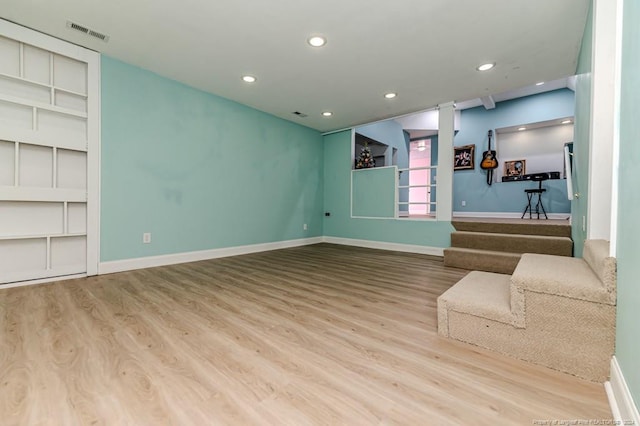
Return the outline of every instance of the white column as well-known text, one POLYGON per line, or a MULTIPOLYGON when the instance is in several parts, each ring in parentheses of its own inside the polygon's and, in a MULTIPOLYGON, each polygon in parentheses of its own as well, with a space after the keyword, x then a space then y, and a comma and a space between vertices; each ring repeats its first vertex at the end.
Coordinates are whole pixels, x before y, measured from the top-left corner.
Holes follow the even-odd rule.
POLYGON ((617 161, 614 157, 619 143, 616 128, 619 97, 616 93, 616 86, 619 93, 621 40, 619 24, 619 10, 618 3, 622 0, 594 0, 593 19, 592 85, 589 166, 589 189, 587 235, 587 239, 598 239, 615 240, 615 225, 612 229, 612 223, 617 220, 617 212, 613 205, 617 200, 616 196, 612 195, 617 188, 613 188, 617 182, 617 161))
POLYGON ((439 105, 439 122, 438 145, 437 188, 437 202, 436 219, 439 221, 450 221, 452 217, 453 179, 453 151, 454 129, 454 121, 455 107, 454 102, 450 102, 439 105))

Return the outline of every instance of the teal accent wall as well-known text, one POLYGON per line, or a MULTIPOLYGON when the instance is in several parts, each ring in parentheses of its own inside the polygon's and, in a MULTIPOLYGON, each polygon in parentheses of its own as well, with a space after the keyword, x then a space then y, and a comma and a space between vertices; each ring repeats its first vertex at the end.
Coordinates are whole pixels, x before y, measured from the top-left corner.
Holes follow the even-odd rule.
POLYGON ((324 236, 347 238, 445 248, 450 246, 450 233, 454 230, 450 222, 439 222, 432 220, 386 219, 357 219, 350 216, 351 151, 352 140, 351 131, 345 131, 324 136, 324 209, 332 215, 324 218, 324 236))
POLYGON ((572 176, 573 192, 579 195, 571 201, 572 223, 572 238, 574 242, 574 253, 575 257, 581 257, 586 237, 586 229, 588 206, 589 153, 590 145, 590 123, 591 101, 591 73, 576 75, 576 103, 575 112, 572 176))
MULTIPOLYGON (((490 186, 486 182, 486 172, 480 168, 482 154, 487 148, 488 139, 487 134, 488 130, 528 123, 550 120, 574 115, 574 93, 567 88, 555 91, 497 103, 495 109, 487 110, 482 106, 461 111, 460 129, 454 139, 454 146, 475 144, 475 169, 454 171, 453 188, 453 212, 522 212, 527 203, 524 189, 538 186, 534 183, 524 181, 516 182, 497 182, 490 186), (466 206, 462 207, 461 202, 466 200, 466 206)), ((570 213, 570 203, 567 196, 565 179, 545 181, 543 186, 548 190, 543 196, 543 202, 547 213, 570 213)), ((498 151, 498 160, 502 168, 499 151, 498 151)), ((491 147, 495 149, 494 142, 491 147)))
POLYGON ((195 89, 103 55, 101 70, 102 131, 101 172, 101 261, 107 261, 280 241, 323 235, 323 147, 320 133, 225 99, 195 89), (152 244, 142 244, 142 232, 152 232, 152 244), (308 223, 308 231, 303 231, 303 223, 308 223))
POLYGON ((578 60, 576 82, 575 105, 573 172, 573 194, 580 194, 571 201, 572 222, 572 238, 574 242, 574 256, 581 257, 583 252, 584 242, 586 238, 586 228, 588 208, 588 195, 589 163, 591 112, 591 83, 593 16, 593 6, 591 1, 590 5, 578 60))
POLYGON ((356 170, 352 170, 352 212, 353 216, 365 217, 388 218, 395 218, 395 210, 396 206, 395 193, 395 187, 396 183, 395 176, 397 172, 397 167, 384 167, 382 168, 372 168, 356 170))
POLYGON ((640 68, 640 3, 636 0, 625 0, 623 17, 622 70, 620 116, 620 143, 619 188, 617 247, 618 275, 617 289, 618 295, 616 339, 616 356, 637 408, 640 406, 640 367, 638 362, 640 355, 640 252, 637 245, 640 240, 640 228, 637 223, 640 212, 640 198, 637 187, 640 180, 640 123, 638 115, 640 111, 640 80, 638 76, 640 68))

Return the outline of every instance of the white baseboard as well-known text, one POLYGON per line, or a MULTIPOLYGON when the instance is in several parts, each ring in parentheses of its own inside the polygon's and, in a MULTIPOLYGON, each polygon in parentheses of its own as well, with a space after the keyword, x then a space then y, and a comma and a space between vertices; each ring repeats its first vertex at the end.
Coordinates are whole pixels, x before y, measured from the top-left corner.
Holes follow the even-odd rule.
POLYGON ((337 237, 330 237, 326 236, 322 238, 323 242, 344 245, 354 246, 367 248, 414 253, 430 255, 442 257, 444 256, 443 248, 425 246, 405 244, 394 243, 375 241, 357 239, 353 239, 337 237))
POLYGON ((63 276, 49 277, 46 278, 15 282, 4 284, 0 284, 0 289, 5 289, 10 288, 19 287, 49 283, 60 281, 88 277, 84 272, 80 274, 64 275, 63 276))
POLYGON ((605 387, 614 419, 621 424, 629 424, 640 425, 640 414, 631 394, 615 356, 611 360, 610 382, 605 383, 605 387), (630 423, 632 421, 635 423, 630 423))
MULTIPOLYGON (((467 218, 465 217, 476 218, 515 218, 520 219, 523 213, 513 212, 473 212, 453 211, 453 221, 456 217, 460 217, 467 218)), ((569 213, 547 213, 548 219, 569 219, 572 215, 569 213)), ((525 217, 525 219, 528 219, 528 213, 525 217)), ((537 217, 536 213, 532 214, 537 217)), ((542 219, 545 216, 541 215, 542 219)))
POLYGON ((288 248, 321 243, 324 239, 321 237, 308 238, 283 241, 215 249, 146 257, 130 259, 102 262, 98 266, 98 274, 106 274, 131 270, 198 261, 253 253, 288 248))

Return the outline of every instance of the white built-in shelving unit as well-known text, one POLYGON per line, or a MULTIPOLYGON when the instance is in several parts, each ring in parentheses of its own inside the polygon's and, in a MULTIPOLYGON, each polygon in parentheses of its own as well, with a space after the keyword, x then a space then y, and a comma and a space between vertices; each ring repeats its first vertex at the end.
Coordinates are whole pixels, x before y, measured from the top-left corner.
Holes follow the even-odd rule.
POLYGON ((96 266, 88 266, 88 262, 97 263, 97 248, 95 244, 97 236, 97 201, 95 191, 97 184, 96 155, 96 143, 99 115, 96 107, 98 83, 92 77, 98 70, 92 60, 100 59, 96 54, 1 20, 0 25, 0 284, 91 272, 96 266))

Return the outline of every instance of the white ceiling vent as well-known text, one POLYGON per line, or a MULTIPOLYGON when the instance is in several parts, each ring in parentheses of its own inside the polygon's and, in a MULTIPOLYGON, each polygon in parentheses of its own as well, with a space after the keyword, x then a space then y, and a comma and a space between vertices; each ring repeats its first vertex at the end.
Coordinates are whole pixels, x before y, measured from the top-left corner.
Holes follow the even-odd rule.
POLYGON ((67 21, 67 27, 74 30, 78 31, 90 36, 101 40, 108 43, 109 36, 96 31, 90 29, 85 26, 69 21, 67 21))

